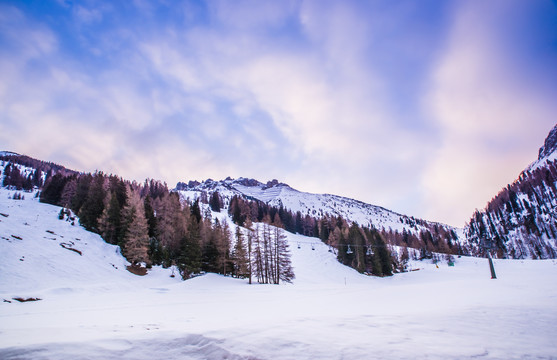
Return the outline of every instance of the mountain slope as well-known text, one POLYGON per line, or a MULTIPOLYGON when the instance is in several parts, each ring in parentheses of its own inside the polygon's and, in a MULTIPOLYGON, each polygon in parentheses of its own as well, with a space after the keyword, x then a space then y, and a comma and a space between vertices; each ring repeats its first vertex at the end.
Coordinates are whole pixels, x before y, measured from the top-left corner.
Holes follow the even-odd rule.
POLYGON ((126 261, 121 255, 118 247, 108 244, 98 235, 86 231, 74 221, 69 219, 59 220, 60 207, 39 203, 32 193, 24 193, 25 200, 13 200, 14 191, 0 189, 0 252, 1 256, 0 267, 0 297, 10 299, 15 296, 44 297, 44 292, 61 291, 68 287, 91 286, 95 284, 101 285, 104 278, 130 278, 134 276, 126 271, 126 261))
POLYGON ((335 217, 339 216, 349 222, 355 222, 363 226, 371 226, 377 229, 387 231, 392 230, 400 233, 404 231, 415 234, 437 227, 443 228, 448 232, 454 232, 457 236, 461 234, 461 230, 447 225, 418 219, 397 213, 387 209, 352 199, 330 194, 315 194, 302 192, 276 180, 270 181, 265 184, 253 179, 240 178, 236 179, 227 178, 226 180, 216 181, 209 179, 200 183, 191 181, 187 184, 182 182, 177 184, 176 190, 186 199, 199 199, 206 201, 215 191, 223 198, 226 205, 233 196, 239 196, 249 200, 257 200, 271 206, 282 207, 295 213, 300 212, 302 216, 308 216, 316 218, 320 218, 324 216, 335 217))
POLYGON ((538 159, 522 172, 517 180, 503 189, 489 202, 484 210, 475 213, 465 231, 469 243, 474 247, 477 254, 484 254, 487 249, 492 249, 492 253, 500 257, 523 258, 557 258, 557 126, 555 126, 548 135, 539 151, 538 159))

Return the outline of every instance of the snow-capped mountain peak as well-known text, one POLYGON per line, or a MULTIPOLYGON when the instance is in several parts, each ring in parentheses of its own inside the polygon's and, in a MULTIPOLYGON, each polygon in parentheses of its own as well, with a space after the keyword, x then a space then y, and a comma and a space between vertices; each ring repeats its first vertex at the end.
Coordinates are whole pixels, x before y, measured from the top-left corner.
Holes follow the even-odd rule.
POLYGON ((401 233, 405 230, 417 234, 426 227, 437 225, 460 234, 460 230, 444 225, 413 218, 381 207, 345 197, 328 194, 317 194, 299 191, 286 184, 274 179, 265 183, 253 179, 240 177, 236 179, 229 178, 219 181, 209 179, 202 182, 194 181, 178 183, 176 189, 184 199, 207 199, 216 191, 222 198, 225 206, 234 195, 250 200, 260 201, 270 206, 281 207, 294 213, 300 212, 302 216, 308 215, 315 218, 319 218, 324 216, 341 217, 349 222, 355 222, 364 226, 372 226, 378 229, 393 230, 401 233))
POLYGON ((554 153, 557 148, 557 125, 555 125, 549 133, 547 137, 544 142, 544 145, 539 149, 539 153, 538 160, 541 160, 548 157, 554 153))
POLYGON ((548 161, 553 161, 557 159, 557 125, 555 125, 550 131, 544 142, 544 144, 539 150, 538 159, 531 164, 531 165, 527 167, 526 171, 532 171, 538 168, 546 165, 548 161))

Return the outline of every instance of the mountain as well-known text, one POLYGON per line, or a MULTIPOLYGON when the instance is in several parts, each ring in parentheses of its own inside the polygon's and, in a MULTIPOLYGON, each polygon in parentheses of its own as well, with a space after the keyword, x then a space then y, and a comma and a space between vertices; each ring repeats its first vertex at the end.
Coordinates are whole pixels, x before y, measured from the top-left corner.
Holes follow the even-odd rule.
POLYGON ((539 150, 538 159, 531 164, 531 165, 527 167, 526 171, 532 171, 540 167, 543 167, 547 165, 557 159, 557 124, 551 130, 545 140, 543 146, 539 150))
POLYGON ((207 202, 216 192, 221 198, 224 206, 227 207, 235 196, 246 200, 259 201, 271 207, 282 208, 291 212, 299 219, 305 221, 309 220, 310 225, 305 227, 308 231, 296 231, 308 235, 317 237, 317 230, 313 231, 316 221, 325 217, 330 219, 340 217, 350 223, 354 222, 362 226, 375 228, 380 231, 391 245, 410 245, 409 237, 415 237, 415 248, 425 246, 431 238, 431 250, 438 250, 440 243, 448 244, 451 249, 453 244, 458 244, 459 251, 455 249, 454 253, 462 252, 466 245, 462 230, 443 224, 419 219, 392 211, 379 206, 369 204, 356 200, 340 196, 328 194, 316 194, 299 191, 287 185, 276 180, 263 183, 253 179, 243 178, 234 179, 229 178, 219 181, 209 179, 202 182, 194 181, 178 183, 175 190, 181 194, 182 198, 192 200, 199 199, 203 202, 207 202))
POLYGON ((484 210, 476 211, 465 230, 466 238, 477 254, 484 254, 488 248, 499 257, 522 258, 557 258, 557 124, 549 133, 539 151, 538 159, 525 169, 515 181, 504 188, 489 202, 484 210))

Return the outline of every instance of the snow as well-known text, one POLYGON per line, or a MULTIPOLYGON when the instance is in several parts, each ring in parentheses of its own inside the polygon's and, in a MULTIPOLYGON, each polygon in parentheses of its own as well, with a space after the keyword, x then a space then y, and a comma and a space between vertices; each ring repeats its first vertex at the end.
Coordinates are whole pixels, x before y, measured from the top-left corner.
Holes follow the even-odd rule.
POLYGON ((7 151, 0 151, 0 156, 18 156, 19 154, 13 152, 7 151))
MULTIPOLYGON (((207 180, 197 186, 190 187, 186 190, 178 190, 182 198, 191 200, 199 198, 202 192, 209 193, 216 191, 224 198, 229 200, 235 195, 244 196, 250 199, 257 199, 269 205, 277 207, 281 206, 295 213, 300 210, 302 216, 309 215, 313 217, 322 217, 323 215, 340 216, 349 222, 355 222, 364 226, 372 225, 378 229, 392 230, 400 233, 404 230, 416 234, 427 228, 415 223, 414 219, 387 209, 352 199, 330 194, 316 194, 299 191, 281 183, 271 186, 252 180, 256 185, 245 186, 242 182, 243 178, 231 179, 220 181, 207 180)), ((463 229, 455 228, 442 224, 437 224, 449 229, 454 230, 459 237, 460 241, 464 241, 463 229)), ((427 222, 432 225, 437 223, 427 222)))
POLYGON ((461 257, 453 268, 444 263, 412 262, 412 268, 420 270, 384 278, 368 277, 338 263, 326 245, 313 238, 288 234, 296 278, 293 284, 271 285, 248 285, 246 280, 208 274, 184 282, 170 276, 172 270, 155 267, 144 277, 137 276, 125 271, 126 262, 115 246, 105 244, 98 235, 87 232, 78 225, 58 218, 60 208, 40 203, 26 192, 24 200, 7 199, 14 192, 0 188, 0 212, 9 216, 0 216, 0 297, 11 302, 0 302, 0 359, 357 359, 374 358, 409 359, 483 358, 487 359, 554 358, 557 351, 555 340, 557 333, 557 264, 554 260, 536 261, 494 260, 498 279, 491 280, 487 259, 461 257), (40 297, 41 301, 18 303, 12 297, 40 297), (59 242, 71 243, 82 255, 64 248, 59 242))

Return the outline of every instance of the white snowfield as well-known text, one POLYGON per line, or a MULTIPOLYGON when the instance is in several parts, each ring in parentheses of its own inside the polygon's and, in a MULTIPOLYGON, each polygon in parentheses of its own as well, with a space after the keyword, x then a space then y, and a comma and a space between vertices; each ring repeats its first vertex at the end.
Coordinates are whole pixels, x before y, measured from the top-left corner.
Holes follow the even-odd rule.
POLYGON ((288 234, 296 278, 293 284, 269 285, 248 285, 246 280, 209 274, 185 281, 170 277, 172 269, 153 268, 144 278, 125 271, 126 263, 115 246, 106 244, 100 237, 57 217, 60 208, 39 203, 26 192, 24 200, 7 199, 14 193, 1 188, 0 196, 0 239, 0 359, 381 359, 549 359, 557 357, 557 265, 555 261, 494 261, 498 279, 491 280, 487 259, 459 258, 453 268, 442 262, 439 267, 427 262, 413 262, 412 267, 420 270, 384 278, 368 277, 338 263, 328 247, 315 239, 288 234), (16 297, 42 299, 23 303, 15 301, 16 297))

